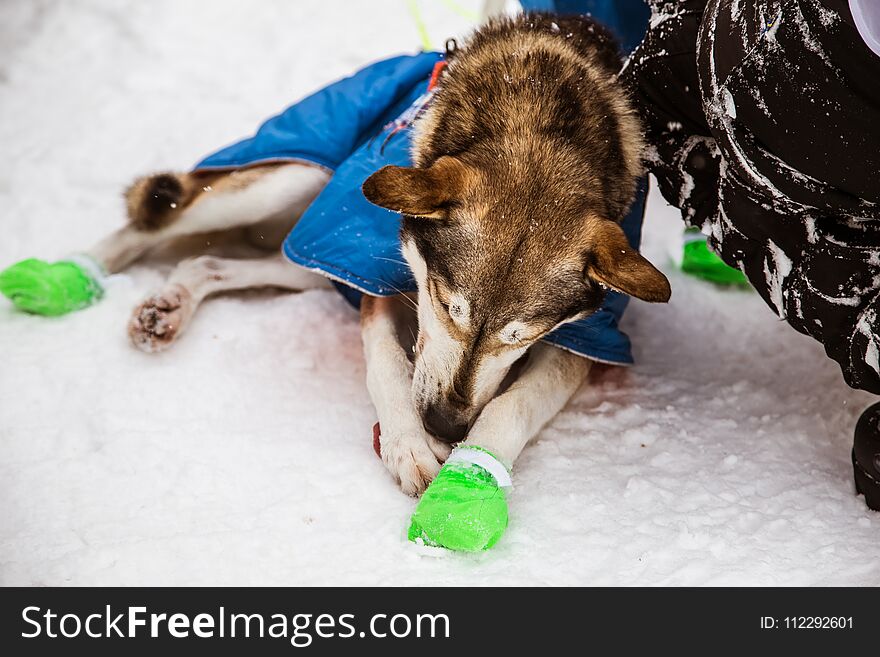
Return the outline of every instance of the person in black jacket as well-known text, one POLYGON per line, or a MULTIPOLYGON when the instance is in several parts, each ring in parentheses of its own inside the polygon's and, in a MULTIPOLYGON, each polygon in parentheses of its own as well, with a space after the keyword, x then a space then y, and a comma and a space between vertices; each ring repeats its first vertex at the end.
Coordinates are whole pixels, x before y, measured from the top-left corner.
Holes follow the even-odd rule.
MULTIPOLYGON (((649 145, 648 168, 655 175, 664 198, 679 208, 686 223, 703 229, 712 248, 730 265, 741 269, 767 304, 794 328, 820 341, 850 386, 880 394, 880 337, 877 332, 880 298, 880 0, 649 0, 653 14, 646 35, 621 72, 643 114, 649 145)), ((857 489, 872 509, 880 510, 880 403, 867 409, 857 425, 853 457, 857 489)))

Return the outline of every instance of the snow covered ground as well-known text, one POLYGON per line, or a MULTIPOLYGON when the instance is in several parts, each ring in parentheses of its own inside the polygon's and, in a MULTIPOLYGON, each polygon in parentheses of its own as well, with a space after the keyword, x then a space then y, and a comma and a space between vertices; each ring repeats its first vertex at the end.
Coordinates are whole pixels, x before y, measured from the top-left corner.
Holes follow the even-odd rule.
MULTIPOLYGON (((185 338, 167 354, 145 355, 128 346, 124 325, 135 302, 161 284, 163 273, 141 265, 116 278, 102 304, 65 318, 48 320, 21 315, 0 300, 0 581, 5 585, 261 584, 676 584, 880 584, 880 519, 853 494, 849 453, 854 422, 871 397, 847 388, 819 345, 788 328, 753 293, 720 290, 679 274, 669 266, 665 244, 681 230, 675 214, 658 196, 650 201, 644 251, 669 274, 675 294, 669 307, 632 303, 624 324, 634 341, 638 363, 632 370, 603 369, 517 462, 509 532, 494 550, 477 556, 425 557, 404 540, 413 501, 399 492, 372 451, 370 430, 375 418, 367 395, 356 316, 334 292, 318 291, 289 296, 258 293, 219 298, 204 305, 185 338)), ((33 0, 0 4, 0 252, 0 267, 29 256, 58 257, 89 244, 122 223, 121 190, 134 175, 158 169, 188 167, 203 154, 251 132, 261 119, 312 89, 373 59, 418 48, 418 35, 402 0, 262 0, 258 3, 235 0, 33 0)), ((435 45, 467 28, 467 20, 437 0, 421 0, 435 45)))

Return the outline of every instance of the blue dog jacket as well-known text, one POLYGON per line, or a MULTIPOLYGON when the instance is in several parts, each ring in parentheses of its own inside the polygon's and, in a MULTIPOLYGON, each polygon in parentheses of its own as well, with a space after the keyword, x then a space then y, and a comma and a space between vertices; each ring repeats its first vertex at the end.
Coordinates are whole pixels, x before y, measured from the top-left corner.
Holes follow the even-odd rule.
MULTIPOLYGON (((267 161, 307 161, 333 171, 331 181, 307 209, 282 246, 285 254, 292 262, 331 278, 348 301, 358 307, 361 295, 388 296, 417 289, 415 281, 401 254, 399 237, 400 215, 369 203, 360 190, 367 177, 384 165, 411 166, 409 128, 392 133, 424 103, 433 66, 443 57, 437 53, 429 52, 411 56, 399 56, 369 65, 352 76, 329 85, 266 121, 254 136, 220 150, 199 162, 194 170, 235 168, 267 161)), ((610 291, 601 308, 587 318, 560 326, 543 340, 593 360, 622 365, 633 363, 630 340, 617 326, 628 302, 628 296, 610 291)), ((642 185, 637 199, 622 226, 633 248, 639 247, 646 188, 642 185)))

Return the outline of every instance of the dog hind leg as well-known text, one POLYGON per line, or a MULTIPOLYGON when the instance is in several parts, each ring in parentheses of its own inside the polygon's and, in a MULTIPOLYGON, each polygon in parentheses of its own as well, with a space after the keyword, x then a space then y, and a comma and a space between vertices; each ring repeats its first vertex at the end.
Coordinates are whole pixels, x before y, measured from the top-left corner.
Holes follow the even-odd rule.
POLYGON ((16 307, 33 314, 58 316, 90 306, 101 298, 104 288, 104 275, 119 272, 151 250, 186 236, 216 232, 229 232, 236 227, 254 231, 260 240, 250 239, 262 247, 275 248, 329 179, 330 174, 319 167, 297 163, 271 163, 225 172, 208 172, 177 174, 159 174, 139 179, 125 192, 130 223, 106 238, 90 249, 57 262, 48 262, 35 258, 22 260, 0 271, 0 294, 9 298, 16 307))
POLYGON ((154 352, 166 349, 184 332, 200 303, 211 294, 227 291, 264 287, 273 287, 299 291, 307 289, 328 288, 332 285, 326 278, 289 262, 280 255, 257 259, 231 259, 208 256, 201 256, 181 262, 171 275, 162 291, 151 296, 135 309, 129 323, 128 331, 133 344, 143 351, 154 352))
POLYGON ((330 174, 319 167, 297 163, 270 163, 232 171, 188 173, 161 173, 137 179, 125 193, 129 223, 100 242, 86 253, 109 273, 121 271, 150 250, 181 237, 254 225, 277 218, 291 227, 329 180, 330 174))

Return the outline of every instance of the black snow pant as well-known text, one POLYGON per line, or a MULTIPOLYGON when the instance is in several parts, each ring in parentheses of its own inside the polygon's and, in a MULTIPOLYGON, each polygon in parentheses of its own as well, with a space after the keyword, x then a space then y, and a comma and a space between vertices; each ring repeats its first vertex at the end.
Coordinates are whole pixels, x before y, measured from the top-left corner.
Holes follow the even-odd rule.
POLYGON ((681 209, 685 222, 706 232, 710 246, 729 264, 742 270, 768 305, 797 330, 822 342, 829 356, 840 364, 848 385, 880 394, 878 315, 880 308, 880 60, 859 37, 846 0, 649 0, 653 13, 647 36, 624 67, 623 75, 644 118, 649 145, 648 164, 666 200, 681 209))

